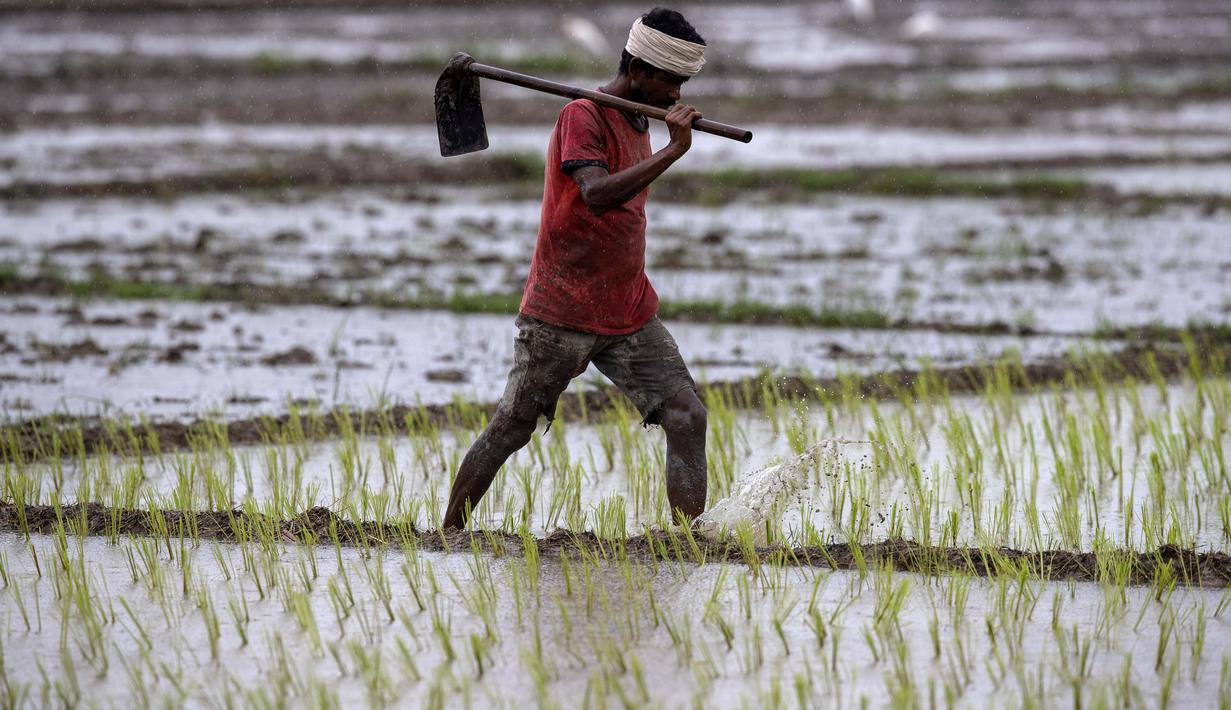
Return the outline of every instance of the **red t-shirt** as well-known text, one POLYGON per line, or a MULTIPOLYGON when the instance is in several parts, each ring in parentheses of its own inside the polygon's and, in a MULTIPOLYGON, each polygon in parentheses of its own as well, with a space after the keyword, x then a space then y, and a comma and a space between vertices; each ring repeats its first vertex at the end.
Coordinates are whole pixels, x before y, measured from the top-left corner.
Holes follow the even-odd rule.
POLYGON ((609 335, 634 333, 656 314, 659 300, 645 273, 645 206, 648 188, 621 205, 597 217, 588 209, 570 172, 584 165, 599 165, 614 174, 650 157, 651 151, 648 132, 636 129, 620 111, 602 107, 584 98, 565 105, 552 134, 547 156, 543 205, 536 247, 520 308, 522 314, 571 329, 609 335))

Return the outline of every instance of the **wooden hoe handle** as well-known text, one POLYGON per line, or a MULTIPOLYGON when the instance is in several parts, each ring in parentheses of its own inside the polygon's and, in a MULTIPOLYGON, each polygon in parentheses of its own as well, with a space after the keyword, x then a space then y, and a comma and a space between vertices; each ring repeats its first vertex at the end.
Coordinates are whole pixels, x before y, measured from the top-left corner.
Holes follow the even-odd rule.
MULTIPOLYGON (((663 121, 668 113, 665 109, 620 98, 596 91, 579 88, 500 68, 475 62, 467 56, 455 56, 454 60, 463 63, 464 70, 479 77, 490 79, 572 99, 584 98, 606 107, 635 113, 663 121)), ((752 132, 746 129, 703 118, 693 122, 694 130, 746 143, 752 140, 752 132)))

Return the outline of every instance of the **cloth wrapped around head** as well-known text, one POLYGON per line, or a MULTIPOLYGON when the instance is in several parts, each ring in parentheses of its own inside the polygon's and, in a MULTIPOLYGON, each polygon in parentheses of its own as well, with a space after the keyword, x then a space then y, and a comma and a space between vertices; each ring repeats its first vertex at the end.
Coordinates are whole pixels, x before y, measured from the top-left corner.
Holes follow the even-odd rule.
POLYGON ((704 53, 705 45, 682 40, 645 25, 639 17, 631 27, 625 50, 635 57, 655 67, 679 76, 691 77, 696 75, 705 64, 704 53))

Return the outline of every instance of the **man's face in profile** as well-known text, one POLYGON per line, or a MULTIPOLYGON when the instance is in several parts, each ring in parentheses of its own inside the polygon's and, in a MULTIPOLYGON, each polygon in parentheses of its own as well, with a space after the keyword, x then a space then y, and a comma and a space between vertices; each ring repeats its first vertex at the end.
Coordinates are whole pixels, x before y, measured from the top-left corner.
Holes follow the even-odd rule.
POLYGON ((676 75, 651 66, 639 60, 635 60, 630 68, 631 87, 637 96, 637 101, 661 108, 668 108, 678 102, 681 96, 681 87, 689 78, 676 75))

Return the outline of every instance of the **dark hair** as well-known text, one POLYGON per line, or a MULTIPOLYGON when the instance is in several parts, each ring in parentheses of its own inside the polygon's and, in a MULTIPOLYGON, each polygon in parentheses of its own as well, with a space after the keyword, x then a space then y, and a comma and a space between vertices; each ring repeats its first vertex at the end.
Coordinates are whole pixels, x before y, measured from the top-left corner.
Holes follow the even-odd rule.
MULTIPOLYGON (((679 12, 666 8, 656 7, 641 17, 644 25, 679 39, 703 45, 707 44, 692 26, 679 12)), ((622 50, 618 72, 627 75, 631 62, 635 58, 626 50, 622 50)))

